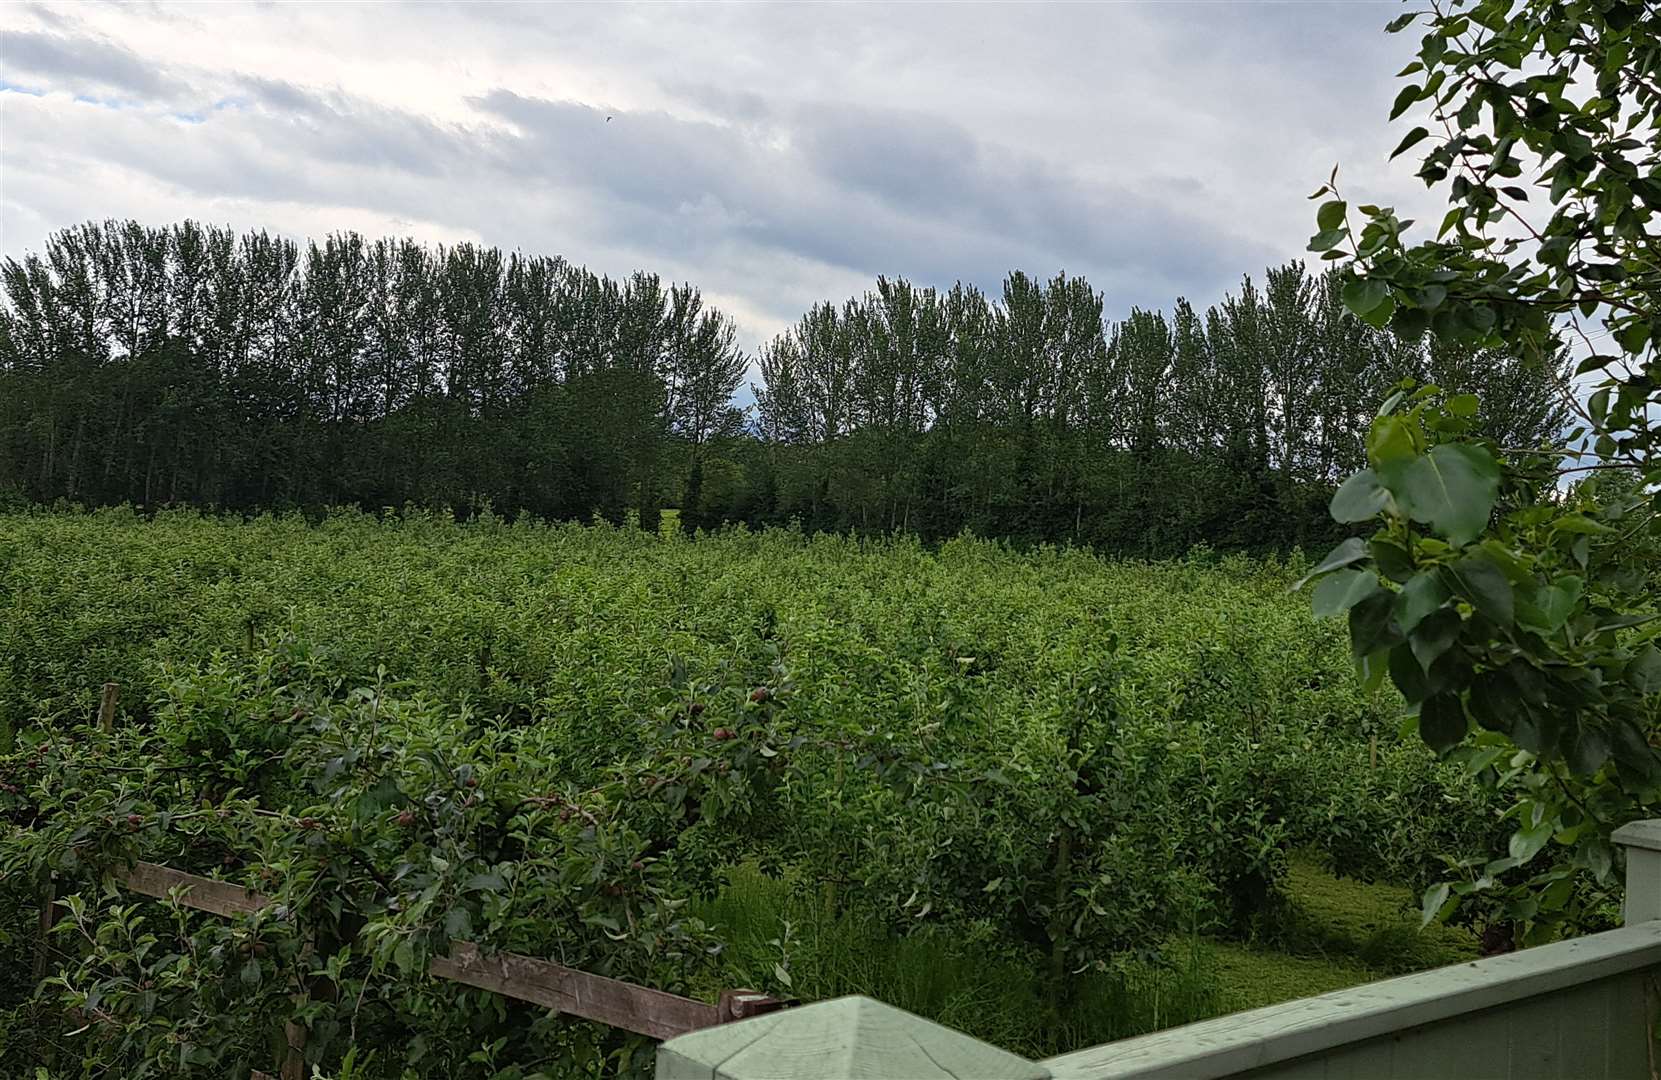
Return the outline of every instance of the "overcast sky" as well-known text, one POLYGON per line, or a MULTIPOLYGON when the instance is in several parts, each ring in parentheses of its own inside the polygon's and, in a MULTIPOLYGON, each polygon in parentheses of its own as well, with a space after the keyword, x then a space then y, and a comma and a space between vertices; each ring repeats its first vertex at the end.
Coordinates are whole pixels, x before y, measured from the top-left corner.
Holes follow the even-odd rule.
POLYGON ((1010 268, 1087 275, 1117 318, 1134 305, 1168 308, 1175 295, 1210 304, 1245 273, 1300 254, 1314 226, 1309 194, 1335 164, 1357 200, 1424 205, 1408 167, 1384 164, 1401 132, 1385 125, 1395 79, 1417 41, 1381 32, 1396 2, 1149 2, 1092 4, 381 4, 7 5, 0 55, 0 246, 6 256, 38 249, 51 230, 89 218, 130 217, 157 224, 187 218, 305 237, 345 228, 440 241, 472 240, 564 257, 612 275, 643 268, 693 283, 737 317, 749 346, 794 321, 811 302, 860 293, 881 272, 943 287, 960 278, 993 289, 1010 268))

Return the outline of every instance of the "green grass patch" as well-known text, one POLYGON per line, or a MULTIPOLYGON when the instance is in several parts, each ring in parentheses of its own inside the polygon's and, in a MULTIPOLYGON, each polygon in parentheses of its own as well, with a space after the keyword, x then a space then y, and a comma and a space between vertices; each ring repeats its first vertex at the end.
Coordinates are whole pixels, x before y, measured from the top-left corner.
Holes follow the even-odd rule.
POLYGON ((1043 991, 1043 957, 1030 950, 1012 949, 994 926, 968 936, 926 927, 904 936, 870 915, 839 909, 826 894, 792 879, 766 875, 749 864, 730 871, 726 887, 697 913, 720 928, 726 941, 725 984, 756 987, 810 1001, 862 993, 1021 1053, 1044 1056, 1252 1008, 1337 990, 1395 975, 1474 959, 1480 954, 1474 936, 1456 928, 1434 926, 1421 930, 1411 891, 1399 886, 1337 878, 1310 862, 1294 859, 1276 926, 1253 943, 1185 936, 1163 942, 1155 955, 1121 958, 1108 970, 1081 974, 1070 1002, 1052 1002, 1043 991))

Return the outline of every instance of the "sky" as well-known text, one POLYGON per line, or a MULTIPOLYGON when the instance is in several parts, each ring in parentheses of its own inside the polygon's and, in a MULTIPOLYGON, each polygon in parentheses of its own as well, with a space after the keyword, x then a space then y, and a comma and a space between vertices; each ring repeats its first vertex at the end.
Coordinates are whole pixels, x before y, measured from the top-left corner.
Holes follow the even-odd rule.
POLYGON ((1351 201, 1429 208, 1408 164, 1385 162, 1406 125, 1385 123, 1397 80, 1417 41, 1381 29, 1402 7, 1394 1, 1141 3, 441 4, 6 4, 0 41, 0 255, 38 251, 51 231, 86 219, 129 218, 157 225, 187 218, 305 238, 345 229, 554 254, 614 276, 642 269, 693 283, 737 320, 749 348, 792 324, 812 303, 860 294, 881 274, 945 288, 960 279, 994 291, 1008 271, 1082 274, 1105 295, 1109 316, 1170 305, 1181 294, 1203 307, 1262 267, 1301 256, 1314 227, 1310 194, 1336 165, 1351 201))

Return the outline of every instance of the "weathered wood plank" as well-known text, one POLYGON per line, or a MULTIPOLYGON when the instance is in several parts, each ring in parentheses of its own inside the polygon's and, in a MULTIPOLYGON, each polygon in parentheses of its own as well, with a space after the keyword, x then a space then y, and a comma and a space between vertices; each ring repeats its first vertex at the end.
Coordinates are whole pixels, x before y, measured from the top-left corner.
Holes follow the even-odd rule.
POLYGON ((432 975, 532 1002, 562 1013, 598 1021, 661 1040, 718 1024, 717 1006, 574 969, 546 960, 509 953, 484 955, 475 944, 454 942, 450 957, 434 959, 430 968, 432 975))
POLYGON ((103 685, 98 720, 101 731, 108 733, 113 732, 117 706, 120 693, 120 687, 118 683, 108 682, 103 685))
POLYGON ((164 900, 175 887, 185 889, 179 901, 186 907, 225 916, 257 912, 268 904, 270 899, 258 892, 230 882, 219 881, 156 864, 140 861, 123 875, 115 875, 127 889, 164 900))
MULTIPOLYGON (((570 1015, 595 1020, 661 1040, 782 1007, 783 1003, 761 994, 728 991, 721 1007, 574 969, 546 960, 515 954, 484 955, 475 944, 456 942, 450 956, 432 960, 431 975, 531 1002, 570 1015)), ((175 887, 183 890, 179 900, 184 906, 224 916, 256 912, 271 902, 270 898, 252 889, 141 861, 123 875, 115 875, 125 887, 145 895, 165 899, 175 887)))
POLYGON ((749 1018, 789 1007, 790 1002, 746 989, 731 989, 720 992, 717 1008, 718 1023, 726 1023, 749 1018))
POLYGON ((50 966, 51 934, 58 917, 56 898, 56 877, 50 872, 43 874, 42 899, 38 925, 39 934, 36 945, 32 968, 32 981, 37 984, 44 979, 50 966))
POLYGON ((307 1030, 302 1024, 291 1021, 284 1024, 285 1051, 280 1074, 280 1080, 306 1080, 308 1074, 305 1064, 305 1048, 307 1040, 307 1030))

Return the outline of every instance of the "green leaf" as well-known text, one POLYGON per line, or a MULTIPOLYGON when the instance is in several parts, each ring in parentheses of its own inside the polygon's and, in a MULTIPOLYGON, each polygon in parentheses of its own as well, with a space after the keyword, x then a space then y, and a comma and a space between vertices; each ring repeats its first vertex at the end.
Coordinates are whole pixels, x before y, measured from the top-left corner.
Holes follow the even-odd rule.
POLYGON ((1349 628, 1353 655, 1359 659, 1382 648, 1389 648, 1404 638, 1394 619, 1394 594, 1381 590, 1360 600, 1349 609, 1349 628))
POLYGON ((1425 616, 1415 624, 1409 640, 1413 653, 1427 673, 1436 661, 1454 645, 1463 630, 1463 623, 1457 611, 1450 608, 1442 608, 1425 616))
POLYGON ((1461 394, 1450 398, 1446 403, 1446 408, 1449 413, 1458 417, 1467 418, 1475 415, 1479 407, 1479 399, 1474 394, 1461 394))
POLYGON ((256 958, 250 958, 240 967, 239 978, 243 986, 249 989, 257 989, 261 982, 263 976, 261 964, 256 958))
POLYGON ((1425 127, 1420 126, 1412 129, 1403 139, 1391 154, 1389 158, 1394 159, 1427 137, 1429 133, 1425 127))
POLYGON ((1343 286, 1342 298, 1347 308, 1356 315, 1363 317, 1374 311, 1390 297, 1390 291, 1387 283, 1374 277, 1364 279, 1352 279, 1343 286))
POLYGON ((1508 845, 1509 856, 1520 866, 1531 860, 1549 841, 1556 829, 1555 819, 1548 819, 1535 825, 1517 829, 1510 838, 1508 845))
POLYGON ((1410 633, 1424 618, 1440 608, 1450 595, 1434 571, 1427 571, 1414 576, 1399 593, 1397 605, 1397 621, 1404 631, 1410 633))
POLYGON ((1297 591, 1311 580, 1331 571, 1366 559, 1369 554, 1366 542, 1357 537, 1352 537, 1340 543, 1313 569, 1291 587, 1291 591, 1297 591))
POLYGON ((1505 733, 1512 731, 1518 719, 1526 714, 1527 709, 1509 672, 1503 669, 1480 672, 1471 685, 1468 702, 1470 713, 1480 726, 1487 730, 1505 733))
POLYGON ((506 883, 500 874, 493 872, 487 872, 473 875, 462 888, 463 893, 478 891, 495 892, 500 892, 506 887, 506 883))
POLYGON ((1319 229, 1324 231, 1337 229, 1345 220, 1348 205, 1342 200, 1331 200, 1322 204, 1317 211, 1317 222, 1319 229))
POLYGON ((1417 569, 1412 558, 1402 546, 1381 536, 1376 536, 1367 544, 1380 573, 1396 583, 1405 583, 1415 576, 1417 569))
POLYGON ((1646 695, 1661 693, 1661 651, 1653 643, 1645 646, 1627 666, 1627 679, 1641 694, 1646 695))
POLYGON ((1423 87, 1416 84, 1410 84, 1399 91, 1395 99, 1389 116, 1389 120, 1395 120, 1417 101, 1423 93, 1423 87))
POLYGON ((1420 705, 1419 718, 1420 736, 1426 744, 1439 753, 1444 753, 1462 741, 1469 729, 1469 721, 1457 693, 1443 692, 1425 699, 1420 705))
POLYGON ((1450 443, 1433 447, 1429 453, 1416 458, 1401 471, 1398 483, 1391 483, 1393 495, 1413 519, 1429 524, 1456 546, 1472 542, 1486 527, 1498 495, 1500 470, 1492 455, 1484 448, 1460 443, 1450 443))
POLYGON ((1367 449, 1373 470, 1381 482, 1393 492, 1400 503, 1400 492, 1396 490, 1406 470, 1418 456, 1416 443, 1408 422, 1400 416, 1386 415, 1374 419, 1369 430, 1367 449))
POLYGON ((1429 887, 1422 896, 1421 926, 1427 926, 1441 916, 1443 907, 1449 904, 1451 887, 1450 883, 1442 883, 1429 887))
POLYGON ((1349 611, 1355 604, 1381 590, 1375 575, 1369 571, 1359 570, 1340 570, 1325 577, 1317 585, 1313 595, 1312 606, 1316 618, 1332 617, 1349 611))
POLYGON ((1611 757, 1611 748, 1608 740, 1601 730, 1591 727, 1583 727, 1577 734, 1569 752, 1567 759, 1572 771, 1579 775, 1586 776, 1594 775, 1611 757))
POLYGON ((1423 336, 1429 325, 1430 319, 1429 313, 1419 307, 1397 306, 1391 317, 1391 330, 1404 341, 1416 342, 1423 336))
POLYGON ((1614 529, 1588 518, 1582 514, 1570 514, 1556 519, 1552 525, 1554 531, 1574 534, 1597 535, 1614 533, 1614 529))
POLYGON ((1455 593, 1470 603, 1478 612, 1502 627, 1510 626, 1514 620, 1515 598, 1511 584, 1502 571, 1491 562, 1479 556, 1469 556, 1447 568, 1447 580, 1455 593))
POLYGON ((1340 228, 1324 229, 1312 237, 1307 249, 1312 252, 1324 252, 1336 248, 1348 234, 1346 229, 1340 228))
POLYGON ((1547 585, 1537 588, 1532 598, 1526 601, 1518 599, 1516 607, 1517 620, 1546 634, 1552 634, 1561 629, 1578 600, 1581 589, 1581 578, 1570 576, 1562 579, 1562 584, 1547 585))
POLYGON ((1387 672, 1389 649, 1381 649, 1359 658, 1355 662, 1364 692, 1370 694, 1377 690, 1382 684, 1387 672))
POLYGON ((1431 692, 1426 673, 1407 644, 1395 646, 1389 653, 1388 669, 1391 680, 1406 701, 1411 704, 1423 701, 1431 692))
POLYGON ((1370 469, 1365 469, 1348 478, 1336 491, 1330 503, 1330 514, 1334 520, 1343 523, 1352 523, 1371 519, 1391 504, 1390 492, 1380 484, 1375 473, 1370 469))
POLYGON ((1622 722, 1615 725, 1611 733, 1613 737, 1613 755, 1620 765, 1652 783, 1661 775, 1661 759, 1654 748, 1650 746, 1644 734, 1636 729, 1630 722, 1622 722))

